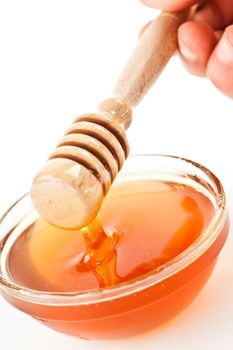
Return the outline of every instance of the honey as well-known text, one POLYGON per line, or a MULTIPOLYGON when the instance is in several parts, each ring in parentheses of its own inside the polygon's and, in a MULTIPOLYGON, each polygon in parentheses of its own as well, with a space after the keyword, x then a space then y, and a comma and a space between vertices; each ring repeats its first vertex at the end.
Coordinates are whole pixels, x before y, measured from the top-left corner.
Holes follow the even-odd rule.
POLYGON ((172 319, 188 306, 200 292, 210 277, 220 252, 228 236, 228 221, 226 213, 224 192, 218 179, 209 171, 195 163, 180 158, 164 156, 139 156, 129 158, 128 162, 109 192, 96 219, 91 225, 80 230, 65 230, 51 226, 41 219, 33 208, 28 195, 19 201, 8 211, 0 224, 0 290, 3 297, 15 307, 51 328, 69 335, 90 339, 113 339, 131 336, 151 330, 172 319))
POLYGON ((42 291, 65 292, 79 292, 99 289, 130 281, 153 271, 162 269, 164 264, 170 261, 196 241, 201 234, 209 224, 214 214, 214 206, 206 196, 190 187, 175 183, 152 181, 136 181, 119 185, 110 194, 105 201, 98 218, 87 229, 69 231, 56 228, 39 219, 20 236, 12 247, 8 259, 8 271, 14 281, 23 286, 42 291))

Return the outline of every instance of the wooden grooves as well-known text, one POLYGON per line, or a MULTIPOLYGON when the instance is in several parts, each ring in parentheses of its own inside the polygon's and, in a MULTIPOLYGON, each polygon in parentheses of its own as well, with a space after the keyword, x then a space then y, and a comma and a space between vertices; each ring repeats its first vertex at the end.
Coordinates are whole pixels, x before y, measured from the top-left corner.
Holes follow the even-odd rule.
POLYGON ((114 180, 118 172, 121 168, 129 152, 129 148, 125 133, 121 126, 116 122, 112 121, 110 117, 104 115, 94 114, 88 114, 78 117, 66 132, 64 137, 58 144, 56 149, 48 159, 63 158, 72 160, 80 164, 92 172, 93 175, 102 183, 104 194, 106 194, 111 184, 114 180))
POLYGON ((111 141, 109 139, 108 131, 104 128, 100 126, 96 125, 95 125, 94 129, 92 123, 83 122, 79 122, 74 124, 70 127, 66 133, 66 135, 70 135, 73 134, 77 135, 79 134, 86 135, 98 140, 100 142, 107 148, 108 148, 116 162, 118 167, 118 171, 120 169, 125 159, 123 151, 117 139, 116 139, 114 135, 111 141))
POLYGON ((67 130, 66 135, 79 133, 91 136, 95 138, 105 145, 110 151, 117 162, 119 170, 121 168, 125 159, 125 154, 117 138, 112 134, 105 128, 100 125, 89 122, 83 122, 79 121, 75 123, 67 130))
POLYGON ((72 134, 66 135, 58 145, 57 147, 66 146, 70 146, 79 147, 84 149, 88 151, 97 157, 102 163, 111 176, 111 181, 113 181, 118 170, 118 166, 116 161, 112 154, 109 150, 105 145, 95 138, 88 135, 82 134, 77 134, 79 133, 75 134, 72 134))
POLYGON ((82 148, 75 146, 77 147, 71 146, 62 146, 60 147, 59 147, 53 152, 49 158, 50 159, 60 158, 64 158, 72 160, 82 165, 92 172, 95 177, 100 181, 103 187, 103 191, 105 195, 106 194, 111 184, 111 177, 109 173, 103 165, 101 161, 94 155, 88 151, 82 148))
POLYGON ((115 122, 109 118, 110 119, 105 118, 100 115, 96 114, 88 114, 86 115, 81 116, 76 120, 79 121, 84 121, 93 123, 99 125, 103 127, 113 134, 117 139, 121 145, 123 150, 125 154, 125 158, 127 158, 129 151, 128 143, 124 132, 120 126, 115 122))
POLYGON ((75 157, 75 155, 59 153, 60 154, 53 153, 49 158, 49 160, 56 159, 65 159, 73 161, 81 165, 92 173, 96 178, 102 185, 104 191, 105 187, 105 186, 102 180, 100 173, 93 167, 84 159, 82 159, 76 155, 75 157))

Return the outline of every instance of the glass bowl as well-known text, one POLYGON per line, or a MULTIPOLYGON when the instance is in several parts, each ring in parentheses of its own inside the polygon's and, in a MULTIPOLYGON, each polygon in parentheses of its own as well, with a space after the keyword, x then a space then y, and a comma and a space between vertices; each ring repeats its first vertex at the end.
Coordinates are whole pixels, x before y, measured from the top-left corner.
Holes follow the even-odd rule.
POLYGON ((204 194, 211 200, 215 210, 213 217, 207 228, 196 241, 180 254, 164 265, 163 269, 154 271, 137 279, 111 287, 89 292, 68 293, 44 292, 29 289, 16 284, 6 273, 7 253, 18 236, 38 218, 38 214, 33 207, 29 195, 22 197, 2 217, 0 225, 0 291, 3 297, 16 308, 30 315, 51 328, 64 333, 86 339, 111 339, 130 336, 153 329, 174 317, 190 304, 206 284, 215 265, 218 256, 226 240, 229 228, 224 191, 220 182, 212 172, 195 162, 174 156, 154 155, 129 156, 115 182, 143 179, 151 179, 174 182, 187 185, 204 194))

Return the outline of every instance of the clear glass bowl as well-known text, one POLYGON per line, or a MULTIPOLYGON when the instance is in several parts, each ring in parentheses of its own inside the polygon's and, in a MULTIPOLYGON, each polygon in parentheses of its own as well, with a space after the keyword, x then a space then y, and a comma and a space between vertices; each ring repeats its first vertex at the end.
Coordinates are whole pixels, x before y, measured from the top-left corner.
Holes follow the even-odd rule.
POLYGON ((129 282, 100 290, 80 293, 68 293, 42 292, 28 289, 17 284, 7 276, 6 271, 7 255, 16 238, 39 217, 33 207, 28 194, 16 202, 2 217, 0 225, 0 292, 5 299, 18 309, 30 315, 55 330, 82 338, 91 339, 106 339, 130 336, 153 329, 172 318, 189 305, 202 289, 207 281, 215 265, 218 256, 226 240, 229 228, 224 191, 220 182, 213 173, 199 164, 189 160, 173 156, 153 155, 130 156, 117 178, 116 182, 143 179, 151 179, 174 182, 188 185, 206 195, 211 201, 215 209, 215 213, 208 227, 195 242, 175 258, 168 262, 161 271, 155 271, 129 282))

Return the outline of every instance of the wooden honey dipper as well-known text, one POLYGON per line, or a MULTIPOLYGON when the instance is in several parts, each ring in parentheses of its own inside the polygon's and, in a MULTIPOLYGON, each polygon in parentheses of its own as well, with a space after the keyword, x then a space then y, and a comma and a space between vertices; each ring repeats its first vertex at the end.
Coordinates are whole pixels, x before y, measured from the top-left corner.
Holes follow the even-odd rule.
POLYGON ((158 77, 177 48, 177 34, 179 26, 190 16, 190 9, 180 12, 172 13, 163 11, 160 16, 151 23, 142 35, 138 45, 122 73, 113 91, 113 97, 104 101, 99 105, 99 114, 85 114, 78 117, 66 132, 64 137, 59 143, 42 170, 36 175, 31 188, 31 195, 35 208, 44 219, 53 225, 70 229, 83 227, 90 223, 98 213, 103 199, 128 155, 129 147, 125 132, 132 120, 132 107, 135 107, 158 77))

